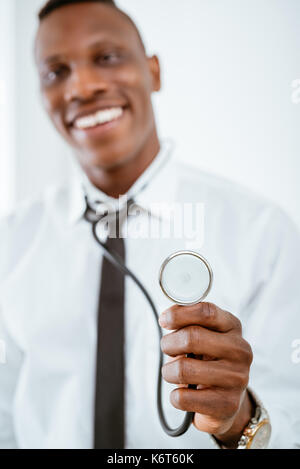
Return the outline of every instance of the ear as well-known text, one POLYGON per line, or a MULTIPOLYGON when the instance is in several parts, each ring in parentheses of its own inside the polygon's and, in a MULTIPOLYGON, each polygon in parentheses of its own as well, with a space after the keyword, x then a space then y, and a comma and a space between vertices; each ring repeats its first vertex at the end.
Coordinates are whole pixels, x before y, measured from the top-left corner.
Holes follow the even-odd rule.
POLYGON ((152 79, 152 91, 156 91, 156 92, 160 91, 161 87, 161 78, 160 65, 158 57, 155 55, 152 56, 147 58, 148 62, 149 69, 152 79))

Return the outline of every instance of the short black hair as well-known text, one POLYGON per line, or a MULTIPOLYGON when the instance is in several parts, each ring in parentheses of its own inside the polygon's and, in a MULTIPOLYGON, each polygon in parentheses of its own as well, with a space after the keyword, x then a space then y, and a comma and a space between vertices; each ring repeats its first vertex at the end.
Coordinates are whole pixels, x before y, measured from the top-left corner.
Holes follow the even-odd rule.
POLYGON ((40 22, 52 12, 57 9, 64 6, 82 3, 100 3, 109 5, 113 7, 118 11, 124 16, 125 16, 135 29, 144 52, 146 52, 144 43, 139 30, 134 22, 129 15, 126 14, 123 10, 119 9, 114 0, 48 0, 46 4, 42 8, 39 12, 38 17, 40 22))
POLYGON ((48 0, 46 4, 43 6, 38 15, 40 21, 41 21, 53 11, 63 6, 72 4, 81 3, 85 3, 90 2, 107 4, 117 8, 117 7, 114 0, 48 0))

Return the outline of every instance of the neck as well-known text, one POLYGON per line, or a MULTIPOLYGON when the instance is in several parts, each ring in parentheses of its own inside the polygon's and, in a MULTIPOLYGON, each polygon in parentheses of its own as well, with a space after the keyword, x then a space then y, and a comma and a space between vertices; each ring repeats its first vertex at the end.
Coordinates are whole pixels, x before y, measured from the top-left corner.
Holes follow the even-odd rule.
POLYGON ((103 192, 112 197, 117 198, 121 195, 125 194, 156 157, 160 149, 160 144, 156 132, 153 139, 141 148, 139 152, 131 157, 124 163, 109 169, 96 167, 87 167, 83 168, 91 183, 103 192))

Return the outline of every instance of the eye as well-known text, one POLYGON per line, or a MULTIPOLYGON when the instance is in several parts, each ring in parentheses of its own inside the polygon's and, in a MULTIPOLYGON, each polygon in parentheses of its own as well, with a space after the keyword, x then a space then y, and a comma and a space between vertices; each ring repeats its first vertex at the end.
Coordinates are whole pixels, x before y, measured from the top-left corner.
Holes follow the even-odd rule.
POLYGON ((120 54, 116 52, 106 52, 108 53, 103 53, 99 55, 97 55, 95 61, 99 64, 109 65, 110 64, 114 64, 119 62, 121 58, 120 54))
POLYGON ((46 84, 48 85, 52 84, 62 78, 66 75, 68 71, 68 67, 61 65, 63 66, 58 66, 52 69, 47 71, 42 74, 42 81, 46 84))

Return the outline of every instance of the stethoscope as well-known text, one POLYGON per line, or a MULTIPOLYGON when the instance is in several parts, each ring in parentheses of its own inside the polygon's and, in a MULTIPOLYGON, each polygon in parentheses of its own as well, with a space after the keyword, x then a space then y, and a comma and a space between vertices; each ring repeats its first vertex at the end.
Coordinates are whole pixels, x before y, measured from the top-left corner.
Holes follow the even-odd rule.
MULTIPOLYGON (((207 296, 211 288, 213 279, 213 272, 207 260, 197 252, 188 250, 182 250, 171 254, 165 259, 160 268, 159 273, 159 282, 161 289, 168 299, 179 305, 185 306, 197 304, 207 296)), ((130 277, 141 291, 148 302, 154 315, 160 342, 163 334, 158 321, 159 315, 154 303, 150 295, 145 287, 132 271, 126 266, 120 256, 107 247, 97 234, 96 227, 104 215, 98 213, 90 204, 85 194, 86 206, 84 217, 92 226, 92 233, 95 240, 102 248, 107 259, 126 276, 130 277)), ((161 369, 163 365, 163 353, 159 348, 159 362, 157 382, 157 407, 160 423, 164 431, 170 436, 176 437, 185 433, 193 422, 194 412, 186 412, 182 424, 174 429, 169 426, 166 420, 163 409, 162 400, 162 378, 161 369)), ((189 389, 196 389, 198 385, 189 385, 189 389)), ((127 207, 134 203, 133 200, 128 200, 127 207)), ((193 357, 192 353, 186 356, 193 357)))

